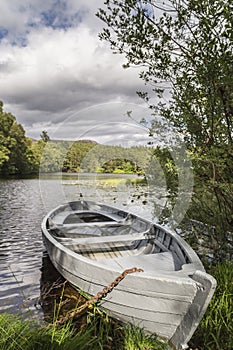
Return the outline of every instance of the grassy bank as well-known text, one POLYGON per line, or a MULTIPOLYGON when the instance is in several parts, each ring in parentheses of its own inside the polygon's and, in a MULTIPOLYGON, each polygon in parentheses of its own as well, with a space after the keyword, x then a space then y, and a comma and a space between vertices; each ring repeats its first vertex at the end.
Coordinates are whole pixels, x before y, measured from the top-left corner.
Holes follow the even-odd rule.
POLYGON ((146 336, 141 329, 134 327, 129 327, 113 326, 112 322, 106 317, 96 317, 87 325, 77 332, 70 321, 61 327, 51 327, 47 328, 34 326, 29 322, 22 321, 19 317, 15 317, 15 315, 3 314, 0 317, 0 329, 1 333, 0 342, 0 349, 3 350, 91 350, 108 350, 112 349, 117 350, 147 350, 151 349, 158 350, 165 350, 169 348, 154 336, 146 336))
MULTIPOLYGON (((165 350, 169 347, 154 336, 148 336, 140 329, 136 327, 127 327, 121 325, 110 318, 97 307, 94 305, 83 313, 70 320, 65 324, 61 326, 57 326, 55 322, 61 315, 65 315, 71 309, 70 301, 75 302, 77 308, 85 300, 81 297, 75 297, 70 286, 63 284, 63 288, 57 294, 57 298, 47 296, 43 303, 51 306, 53 303, 53 317, 46 326, 38 326, 30 321, 23 321, 14 315, 4 314, 0 315, 0 350, 76 350, 165 350)), ((190 349, 207 350, 233 350, 233 262, 225 261, 209 268, 209 272, 216 278, 218 285, 205 316, 201 322, 190 343, 190 349)))

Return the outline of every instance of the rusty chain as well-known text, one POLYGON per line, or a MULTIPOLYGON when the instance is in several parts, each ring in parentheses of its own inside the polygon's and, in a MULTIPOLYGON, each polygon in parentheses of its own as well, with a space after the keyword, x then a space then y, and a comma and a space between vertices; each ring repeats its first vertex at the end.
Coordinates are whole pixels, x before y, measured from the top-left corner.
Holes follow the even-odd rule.
POLYGON ((67 315, 63 317, 62 317, 53 324, 53 326, 56 326, 61 325, 68 321, 71 318, 80 314, 87 308, 92 304, 95 303, 103 298, 107 296, 107 294, 111 292, 126 276, 126 275, 137 272, 143 272, 143 270, 139 268, 134 267, 134 268, 127 269, 116 278, 112 283, 105 287, 104 287, 102 291, 97 293, 97 294, 90 299, 85 302, 85 303, 75 310, 71 312, 67 313, 67 315))

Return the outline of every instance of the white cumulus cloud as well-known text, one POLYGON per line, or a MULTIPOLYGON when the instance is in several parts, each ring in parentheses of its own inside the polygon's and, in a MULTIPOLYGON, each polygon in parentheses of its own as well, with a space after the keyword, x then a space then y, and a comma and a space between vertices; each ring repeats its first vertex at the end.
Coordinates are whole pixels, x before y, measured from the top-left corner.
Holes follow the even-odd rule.
MULTIPOLYGON (((138 71, 134 69, 123 70, 122 65, 125 59, 119 55, 113 55, 107 43, 101 42, 98 37, 98 33, 104 24, 94 15, 99 7, 103 7, 103 0, 94 1, 74 0, 65 1, 51 0, 44 2, 40 0, 13 1, 1 0, 0 5, 0 99, 4 102, 5 109, 13 113, 19 122, 23 124, 28 136, 39 137, 41 131, 46 128, 52 131, 58 124, 67 119, 69 113, 76 114, 80 128, 86 123, 79 111, 88 107, 106 103, 110 103, 115 108, 114 102, 135 103, 139 105, 142 101, 136 96, 136 91, 144 88, 138 77, 138 71)), ((108 115, 95 115, 93 123, 99 119, 103 122, 107 121, 115 115, 115 110, 110 110, 108 115)))

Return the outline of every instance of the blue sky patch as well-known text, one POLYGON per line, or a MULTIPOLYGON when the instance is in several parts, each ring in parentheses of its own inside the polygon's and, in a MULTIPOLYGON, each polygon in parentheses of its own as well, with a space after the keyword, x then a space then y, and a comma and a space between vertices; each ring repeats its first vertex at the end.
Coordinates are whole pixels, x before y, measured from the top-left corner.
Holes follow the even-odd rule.
POLYGON ((67 2, 62 0, 55 0, 50 9, 41 13, 41 23, 46 26, 48 27, 52 27, 54 29, 67 29, 72 27, 76 25, 81 22, 84 15, 85 15, 85 11, 80 10, 80 11, 72 13, 69 13, 67 5, 67 2))
POLYGON ((31 2, 29 6, 20 5, 17 10, 20 17, 21 14, 25 20, 20 26, 10 26, 8 29, 5 25, 4 27, 0 25, 0 43, 5 38, 7 38, 10 44, 14 46, 22 47, 27 46, 28 42, 28 35, 32 29, 39 29, 43 27, 49 27, 55 30, 59 30, 61 29, 66 31, 77 26, 84 21, 90 10, 86 5, 81 5, 77 7, 73 7, 65 0, 52 0, 49 6, 47 5, 44 9, 40 7, 35 7, 31 2))
POLYGON ((26 47, 28 44, 27 36, 20 35, 18 36, 13 40, 11 40, 11 45, 14 46, 22 47, 26 47))
POLYGON ((8 30, 6 28, 0 27, 0 42, 3 38, 7 37, 8 33, 8 30))
POLYGON ((51 27, 55 29, 59 28, 63 28, 65 29, 71 26, 70 19, 66 14, 67 10, 67 5, 64 1, 60 0, 56 0, 53 4, 51 8, 47 11, 46 12, 42 12, 41 15, 42 23, 46 26, 51 27))

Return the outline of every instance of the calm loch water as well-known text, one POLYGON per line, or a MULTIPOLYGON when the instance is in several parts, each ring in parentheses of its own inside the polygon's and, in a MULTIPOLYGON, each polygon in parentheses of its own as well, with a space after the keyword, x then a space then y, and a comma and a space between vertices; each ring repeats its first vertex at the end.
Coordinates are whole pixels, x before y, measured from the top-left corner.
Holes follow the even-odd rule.
POLYGON ((4 180, 0 182, 0 276, 1 280, 0 285, 0 312, 18 312, 23 313, 32 308, 36 313, 40 310, 34 310, 34 305, 39 297, 41 269, 41 264, 44 247, 41 238, 40 225, 40 221, 44 214, 43 208, 39 192, 38 181, 34 180, 4 180))
POLYGON ((22 314, 30 312, 30 316, 43 320, 43 311, 39 303, 41 290, 46 282, 45 276, 49 276, 50 282, 57 279, 56 273, 52 272, 52 268, 46 254, 41 235, 40 225, 44 215, 56 206, 66 201, 79 199, 81 194, 84 198, 102 201, 120 207, 130 207, 132 211, 150 218, 152 214, 152 209, 150 205, 148 189, 146 183, 134 177, 93 176, 87 175, 65 176, 56 175, 48 177, 44 176, 39 179, 0 180, 0 313, 7 312, 22 314))

